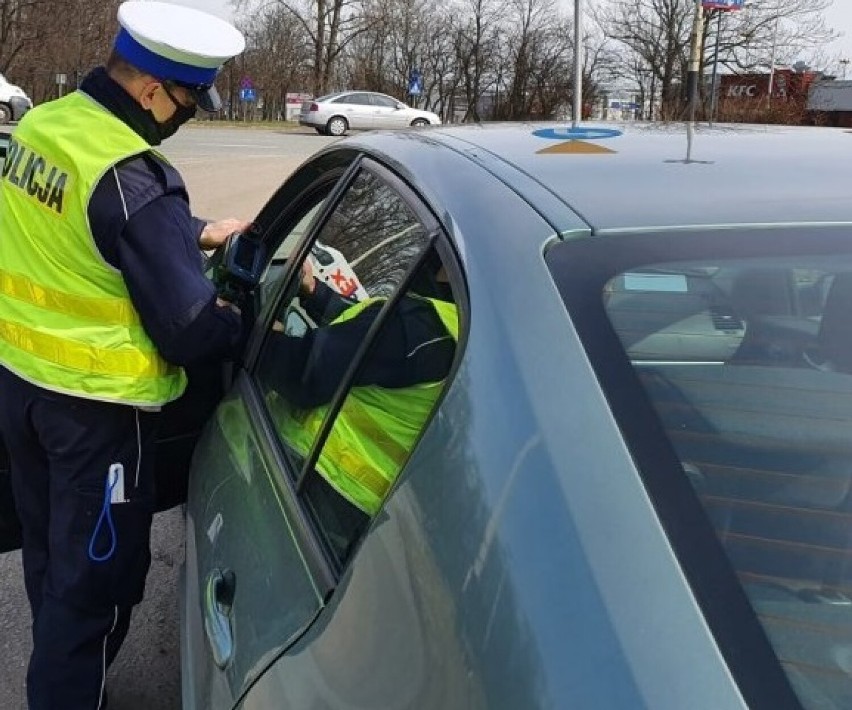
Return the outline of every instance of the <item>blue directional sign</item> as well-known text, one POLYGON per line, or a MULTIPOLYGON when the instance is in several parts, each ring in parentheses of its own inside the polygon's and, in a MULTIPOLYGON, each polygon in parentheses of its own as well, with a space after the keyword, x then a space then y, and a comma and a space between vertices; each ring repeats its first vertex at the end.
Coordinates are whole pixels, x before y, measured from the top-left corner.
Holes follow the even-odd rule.
POLYGON ((702 0, 702 7, 705 9, 738 10, 743 8, 745 0, 702 0))
POLYGON ((256 99, 256 90, 252 87, 248 87, 240 89, 240 99, 245 102, 254 102, 256 99))
POLYGON ((617 137, 623 134, 621 131, 613 129, 588 127, 555 128, 540 129, 533 132, 534 136, 541 138, 553 140, 599 140, 617 137))
POLYGON ((423 82, 422 75, 418 69, 412 69, 409 76, 407 95, 414 96, 420 96, 423 91, 423 82))

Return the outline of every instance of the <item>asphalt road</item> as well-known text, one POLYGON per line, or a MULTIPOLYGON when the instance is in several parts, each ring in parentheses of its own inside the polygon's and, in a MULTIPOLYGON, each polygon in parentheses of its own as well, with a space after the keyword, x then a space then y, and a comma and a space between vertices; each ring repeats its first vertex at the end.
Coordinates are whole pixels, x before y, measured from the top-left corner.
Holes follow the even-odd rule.
MULTIPOLYGON (((309 129, 288 132, 265 129, 211 127, 206 123, 186 127, 162 146, 162 151, 182 173, 187 185, 194 214, 209 219, 237 218, 252 219, 282 181, 312 153, 336 139, 321 137, 309 129)), ((180 695, 179 642, 177 597, 178 568, 183 559, 183 520, 181 510, 177 508, 156 516, 152 537, 152 566, 148 577, 146 599, 135 611, 128 638, 110 671, 107 683, 110 699, 110 710, 178 710, 181 706, 180 695)), ((0 554, 0 651, 3 661, 0 665, 0 707, 4 710, 26 710, 24 683, 27 661, 31 649, 29 611, 24 592, 19 553, 0 554)))

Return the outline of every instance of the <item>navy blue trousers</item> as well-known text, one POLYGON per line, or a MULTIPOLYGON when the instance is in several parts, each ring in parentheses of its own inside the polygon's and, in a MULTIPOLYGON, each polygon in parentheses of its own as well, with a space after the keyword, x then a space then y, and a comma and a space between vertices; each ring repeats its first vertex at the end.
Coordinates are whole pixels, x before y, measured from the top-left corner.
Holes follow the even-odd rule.
POLYGON ((102 707, 106 671, 126 636, 133 606, 141 601, 150 560, 150 529, 155 502, 153 445, 158 415, 126 406, 67 396, 36 387, 0 367, 0 430, 9 452, 15 505, 23 530, 22 554, 26 589, 32 613, 33 650, 26 675, 29 710, 96 710, 102 707), (114 538, 105 519, 95 531, 104 506, 109 467, 117 462, 123 465, 126 502, 109 505, 115 532, 115 552, 105 561, 92 560, 107 553, 114 538))

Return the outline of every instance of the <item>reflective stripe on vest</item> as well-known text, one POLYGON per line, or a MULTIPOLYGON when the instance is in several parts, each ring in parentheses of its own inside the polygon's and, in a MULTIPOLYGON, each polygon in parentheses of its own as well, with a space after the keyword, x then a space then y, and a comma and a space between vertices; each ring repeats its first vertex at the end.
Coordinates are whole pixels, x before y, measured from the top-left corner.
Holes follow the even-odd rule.
POLYGON ((24 378, 46 388, 78 396, 137 405, 160 405, 179 397, 187 383, 182 369, 164 361, 142 326, 120 273, 104 261, 97 249, 88 222, 88 207, 92 192, 104 174, 124 159, 150 151, 150 146, 127 125, 81 92, 76 92, 37 107, 27 114, 12 135, 0 182, 0 363, 24 378))
MULTIPOLYGON (((443 387, 443 380, 401 388, 386 388, 373 385, 352 388, 343 404, 317 461, 317 470, 338 493, 367 514, 375 515, 406 460, 443 387)), ((317 436, 328 412, 328 405, 305 411, 295 410, 274 392, 267 399, 274 418, 286 442, 302 455, 306 455, 317 436)), ((424 299, 430 302, 453 340, 458 341, 458 324, 457 309, 454 304, 432 299, 424 299)), ((349 320, 371 305, 385 299, 367 299, 345 310, 331 325, 349 320)))

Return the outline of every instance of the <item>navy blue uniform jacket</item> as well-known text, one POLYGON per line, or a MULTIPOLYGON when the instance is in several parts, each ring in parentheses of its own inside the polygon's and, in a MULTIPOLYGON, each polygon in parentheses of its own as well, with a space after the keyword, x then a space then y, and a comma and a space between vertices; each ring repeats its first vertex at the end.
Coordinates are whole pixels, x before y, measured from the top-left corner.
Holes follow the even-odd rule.
MULTIPOLYGON (((184 366, 237 357, 243 338, 240 316, 230 309, 217 306, 214 285, 203 275, 198 239, 206 223, 191 216, 188 196, 183 180, 175 168, 152 152, 125 161, 106 173, 95 188, 89 206, 88 215, 96 246, 105 260, 120 271, 146 331, 164 358, 171 363, 184 366)), ((85 78, 80 89, 123 121, 154 147, 160 142, 153 117, 108 76, 104 68, 97 68, 85 78)))

